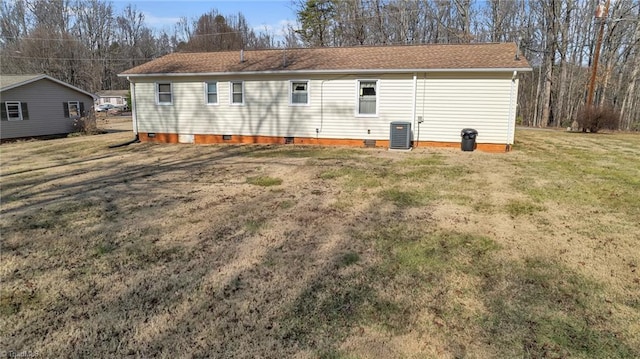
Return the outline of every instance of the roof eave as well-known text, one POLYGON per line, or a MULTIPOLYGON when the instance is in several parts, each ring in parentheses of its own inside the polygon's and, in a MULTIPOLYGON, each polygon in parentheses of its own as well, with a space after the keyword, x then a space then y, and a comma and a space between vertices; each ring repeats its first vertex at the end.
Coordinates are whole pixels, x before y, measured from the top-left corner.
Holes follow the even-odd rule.
POLYGON ((292 70, 284 71, 280 70, 260 71, 221 72, 206 72, 184 73, 155 73, 133 74, 121 73, 116 76, 127 78, 134 77, 183 77, 206 76, 226 76, 249 75, 268 75, 309 74, 360 74, 416 73, 429 72, 433 73, 452 72, 484 72, 488 73, 497 72, 511 72, 515 71, 522 72, 531 72, 533 68, 527 67, 516 67, 510 68, 452 68, 420 69, 362 69, 328 70, 292 70))

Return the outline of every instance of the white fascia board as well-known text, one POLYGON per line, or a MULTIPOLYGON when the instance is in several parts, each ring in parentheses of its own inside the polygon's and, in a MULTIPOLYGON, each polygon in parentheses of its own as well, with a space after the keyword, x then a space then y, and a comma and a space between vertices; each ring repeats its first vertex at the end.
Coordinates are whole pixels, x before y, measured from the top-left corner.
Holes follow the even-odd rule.
POLYGON ((206 76, 223 76, 256 75, 289 75, 312 74, 352 74, 356 75, 365 74, 379 74, 402 73, 424 73, 461 72, 465 73, 472 72, 492 73, 503 72, 511 72, 515 71, 522 72, 531 72, 533 68, 476 68, 452 69, 442 68, 440 69, 368 69, 338 70, 306 70, 284 71, 254 71, 232 72, 213 72, 191 73, 159 73, 137 74, 117 74, 118 77, 134 78, 155 77, 183 77, 206 76))

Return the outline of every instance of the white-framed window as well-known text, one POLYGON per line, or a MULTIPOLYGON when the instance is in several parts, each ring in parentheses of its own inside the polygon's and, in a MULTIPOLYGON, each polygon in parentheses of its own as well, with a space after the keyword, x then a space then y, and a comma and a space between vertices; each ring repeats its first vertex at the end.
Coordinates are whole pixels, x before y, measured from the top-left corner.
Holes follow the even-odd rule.
POLYGON ((309 105, 309 80, 290 80, 290 105, 309 105))
POLYGON ((67 104, 67 113, 66 113, 68 118, 77 118, 81 117, 80 101, 68 101, 67 104))
POLYGON ((157 82, 156 85, 156 99, 158 105, 171 105, 173 100, 172 91, 172 83, 168 82, 157 82))
POLYGON ((358 94, 357 99, 357 114, 360 116, 377 116, 377 108, 378 80, 358 80, 357 83, 358 94))
POLYGON ((23 119, 22 103, 18 101, 8 101, 4 103, 6 114, 7 120, 10 121, 22 121, 23 119))
POLYGON ((243 81, 231 81, 230 84, 230 101, 232 105, 243 105, 244 103, 244 85, 243 81))
POLYGON ((205 103, 208 104, 212 104, 217 105, 218 103, 218 95, 217 82, 205 82, 205 103))

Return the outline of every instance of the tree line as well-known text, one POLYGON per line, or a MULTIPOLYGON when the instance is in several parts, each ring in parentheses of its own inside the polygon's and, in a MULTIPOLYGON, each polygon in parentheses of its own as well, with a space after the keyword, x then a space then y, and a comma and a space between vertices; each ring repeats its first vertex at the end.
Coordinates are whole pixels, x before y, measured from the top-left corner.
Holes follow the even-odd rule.
POLYGON ((532 66, 534 72, 521 75, 518 116, 522 124, 532 126, 569 126, 584 106, 592 61, 596 44, 596 34, 602 22, 603 32, 600 60, 596 80, 594 103, 599 106, 614 109, 620 117, 619 128, 640 130, 640 94, 639 88, 640 45, 640 0, 611 0, 606 19, 598 20, 594 16, 599 6, 602 11, 605 0, 437 0, 417 1, 395 0, 300 0, 297 4, 300 39, 308 46, 345 46, 403 44, 455 44, 493 42, 516 42, 532 66))
POLYGON ((584 107, 599 31, 602 27, 602 42, 594 96, 594 104, 612 109, 620 118, 619 129, 640 130, 640 18, 640 0, 611 0, 605 16, 599 19, 594 16, 599 8, 601 14, 606 0, 294 0, 298 25, 287 27, 278 37, 271 31, 255 32, 242 14, 223 15, 214 9, 194 19, 181 18, 170 30, 155 30, 146 25, 144 15, 131 4, 116 14, 110 1, 100 0, 13 0, 1 4, 0 69, 3 73, 45 73, 90 91, 126 88, 126 81, 115 76, 122 71, 168 53, 179 51, 211 51, 306 46, 310 47, 415 44, 455 44, 493 42, 517 42, 522 55, 529 60, 534 72, 521 74, 519 97, 518 121, 529 126, 569 126, 584 107))
POLYGON ((154 30, 145 23, 145 15, 130 4, 117 14, 110 0, 16 0, 2 2, 0 6, 0 72, 4 74, 24 74, 43 73, 92 92, 103 90, 128 88, 127 80, 117 78, 117 74, 153 59, 177 51, 210 51, 261 48, 269 48, 279 46, 270 32, 257 33, 251 28, 242 13, 224 16, 214 9, 196 19, 181 18, 171 29, 154 30))

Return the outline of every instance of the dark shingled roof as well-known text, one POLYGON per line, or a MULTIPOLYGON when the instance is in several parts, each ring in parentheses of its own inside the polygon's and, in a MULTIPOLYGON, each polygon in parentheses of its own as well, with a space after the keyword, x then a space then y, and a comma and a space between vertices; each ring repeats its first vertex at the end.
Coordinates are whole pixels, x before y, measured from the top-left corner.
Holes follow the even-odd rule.
POLYGON ((244 61, 240 62, 240 51, 209 52, 203 53, 176 53, 170 54, 125 71, 120 75, 173 74, 196 74, 219 73, 311 71, 320 72, 342 71, 401 70, 453 70, 494 69, 531 70, 528 62, 522 57, 515 59, 517 48, 514 43, 490 43, 488 44, 387 46, 327 48, 306 48, 263 50, 247 50, 243 52, 244 61))

